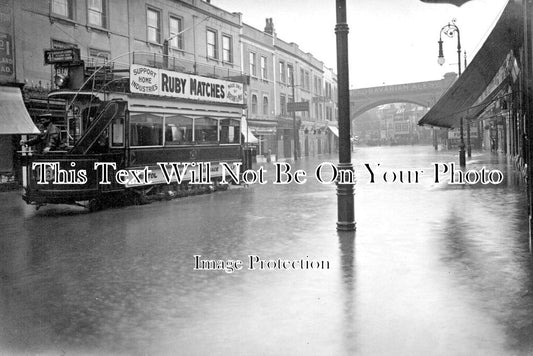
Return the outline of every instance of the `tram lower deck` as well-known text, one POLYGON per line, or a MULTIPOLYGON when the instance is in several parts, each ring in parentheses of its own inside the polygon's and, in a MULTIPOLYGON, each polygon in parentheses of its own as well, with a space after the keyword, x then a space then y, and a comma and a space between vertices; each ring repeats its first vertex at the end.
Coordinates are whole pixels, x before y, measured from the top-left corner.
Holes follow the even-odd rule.
POLYGON ((27 149, 22 152, 24 200, 38 207, 47 204, 71 204, 80 205, 96 210, 112 202, 122 201, 136 203, 145 203, 153 199, 164 199, 208 192, 227 188, 227 173, 220 169, 220 163, 239 166, 243 158, 241 142, 240 124, 242 109, 238 107, 223 107, 217 111, 213 107, 191 103, 181 106, 168 107, 169 101, 142 98, 142 105, 131 93, 108 100, 100 100, 95 96, 64 93, 56 93, 67 97, 71 95, 75 97, 65 115, 65 123, 59 123, 62 146, 47 153, 37 153, 27 149), (161 164, 168 164, 169 170, 173 163, 181 175, 169 181, 162 170, 161 164))

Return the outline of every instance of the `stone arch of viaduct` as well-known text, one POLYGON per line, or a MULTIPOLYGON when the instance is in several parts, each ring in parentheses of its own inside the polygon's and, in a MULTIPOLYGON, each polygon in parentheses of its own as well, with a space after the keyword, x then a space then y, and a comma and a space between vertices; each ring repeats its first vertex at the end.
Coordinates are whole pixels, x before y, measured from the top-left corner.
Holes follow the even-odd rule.
POLYGON ((436 102, 452 84, 456 77, 455 73, 447 73, 442 80, 411 83, 385 86, 356 89, 350 90, 350 110, 351 120, 353 120, 358 116, 375 107, 386 104, 400 102, 411 103, 431 108, 436 102))

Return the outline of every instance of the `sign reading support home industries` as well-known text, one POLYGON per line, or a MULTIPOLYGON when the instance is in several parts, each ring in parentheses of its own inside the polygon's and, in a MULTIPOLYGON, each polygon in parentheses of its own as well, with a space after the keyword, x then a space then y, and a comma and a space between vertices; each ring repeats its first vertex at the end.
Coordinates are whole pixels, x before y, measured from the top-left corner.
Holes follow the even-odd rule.
POLYGON ((176 98, 197 100, 211 102, 237 104, 244 104, 244 93, 243 84, 212 78, 193 75, 139 65, 133 64, 130 68, 130 92, 135 93, 162 96, 176 98))

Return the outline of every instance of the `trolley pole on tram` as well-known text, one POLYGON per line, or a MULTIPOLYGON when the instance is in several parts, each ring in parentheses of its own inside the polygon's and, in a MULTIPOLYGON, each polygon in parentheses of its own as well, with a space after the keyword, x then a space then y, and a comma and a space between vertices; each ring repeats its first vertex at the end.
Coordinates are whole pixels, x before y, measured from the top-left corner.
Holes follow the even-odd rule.
MULTIPOLYGON (((347 24, 346 7, 346 0, 336 0, 336 17, 337 23, 335 27, 337 52, 338 88, 339 136, 339 164, 338 168, 340 173, 347 171, 354 171, 351 161, 350 121, 349 82, 348 47, 348 35, 349 29, 347 24)), ((356 227, 354 219, 354 183, 338 181, 337 184, 338 208, 338 214, 337 231, 355 231, 356 227)))

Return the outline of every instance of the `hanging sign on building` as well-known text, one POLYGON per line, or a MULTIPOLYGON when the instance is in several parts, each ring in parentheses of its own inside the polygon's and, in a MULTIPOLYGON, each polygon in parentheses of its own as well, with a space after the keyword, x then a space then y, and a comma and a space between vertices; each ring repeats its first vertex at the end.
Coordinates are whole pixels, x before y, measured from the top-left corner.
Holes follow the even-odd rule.
POLYGON ((64 48, 62 49, 48 49, 44 51, 44 60, 45 64, 58 64, 75 63, 80 61, 80 48, 64 48))
POLYGON ((176 98, 197 100, 209 102, 240 104, 244 104, 244 91, 243 84, 229 81, 160 69, 134 64, 130 68, 130 92, 135 93, 162 96, 176 98))

